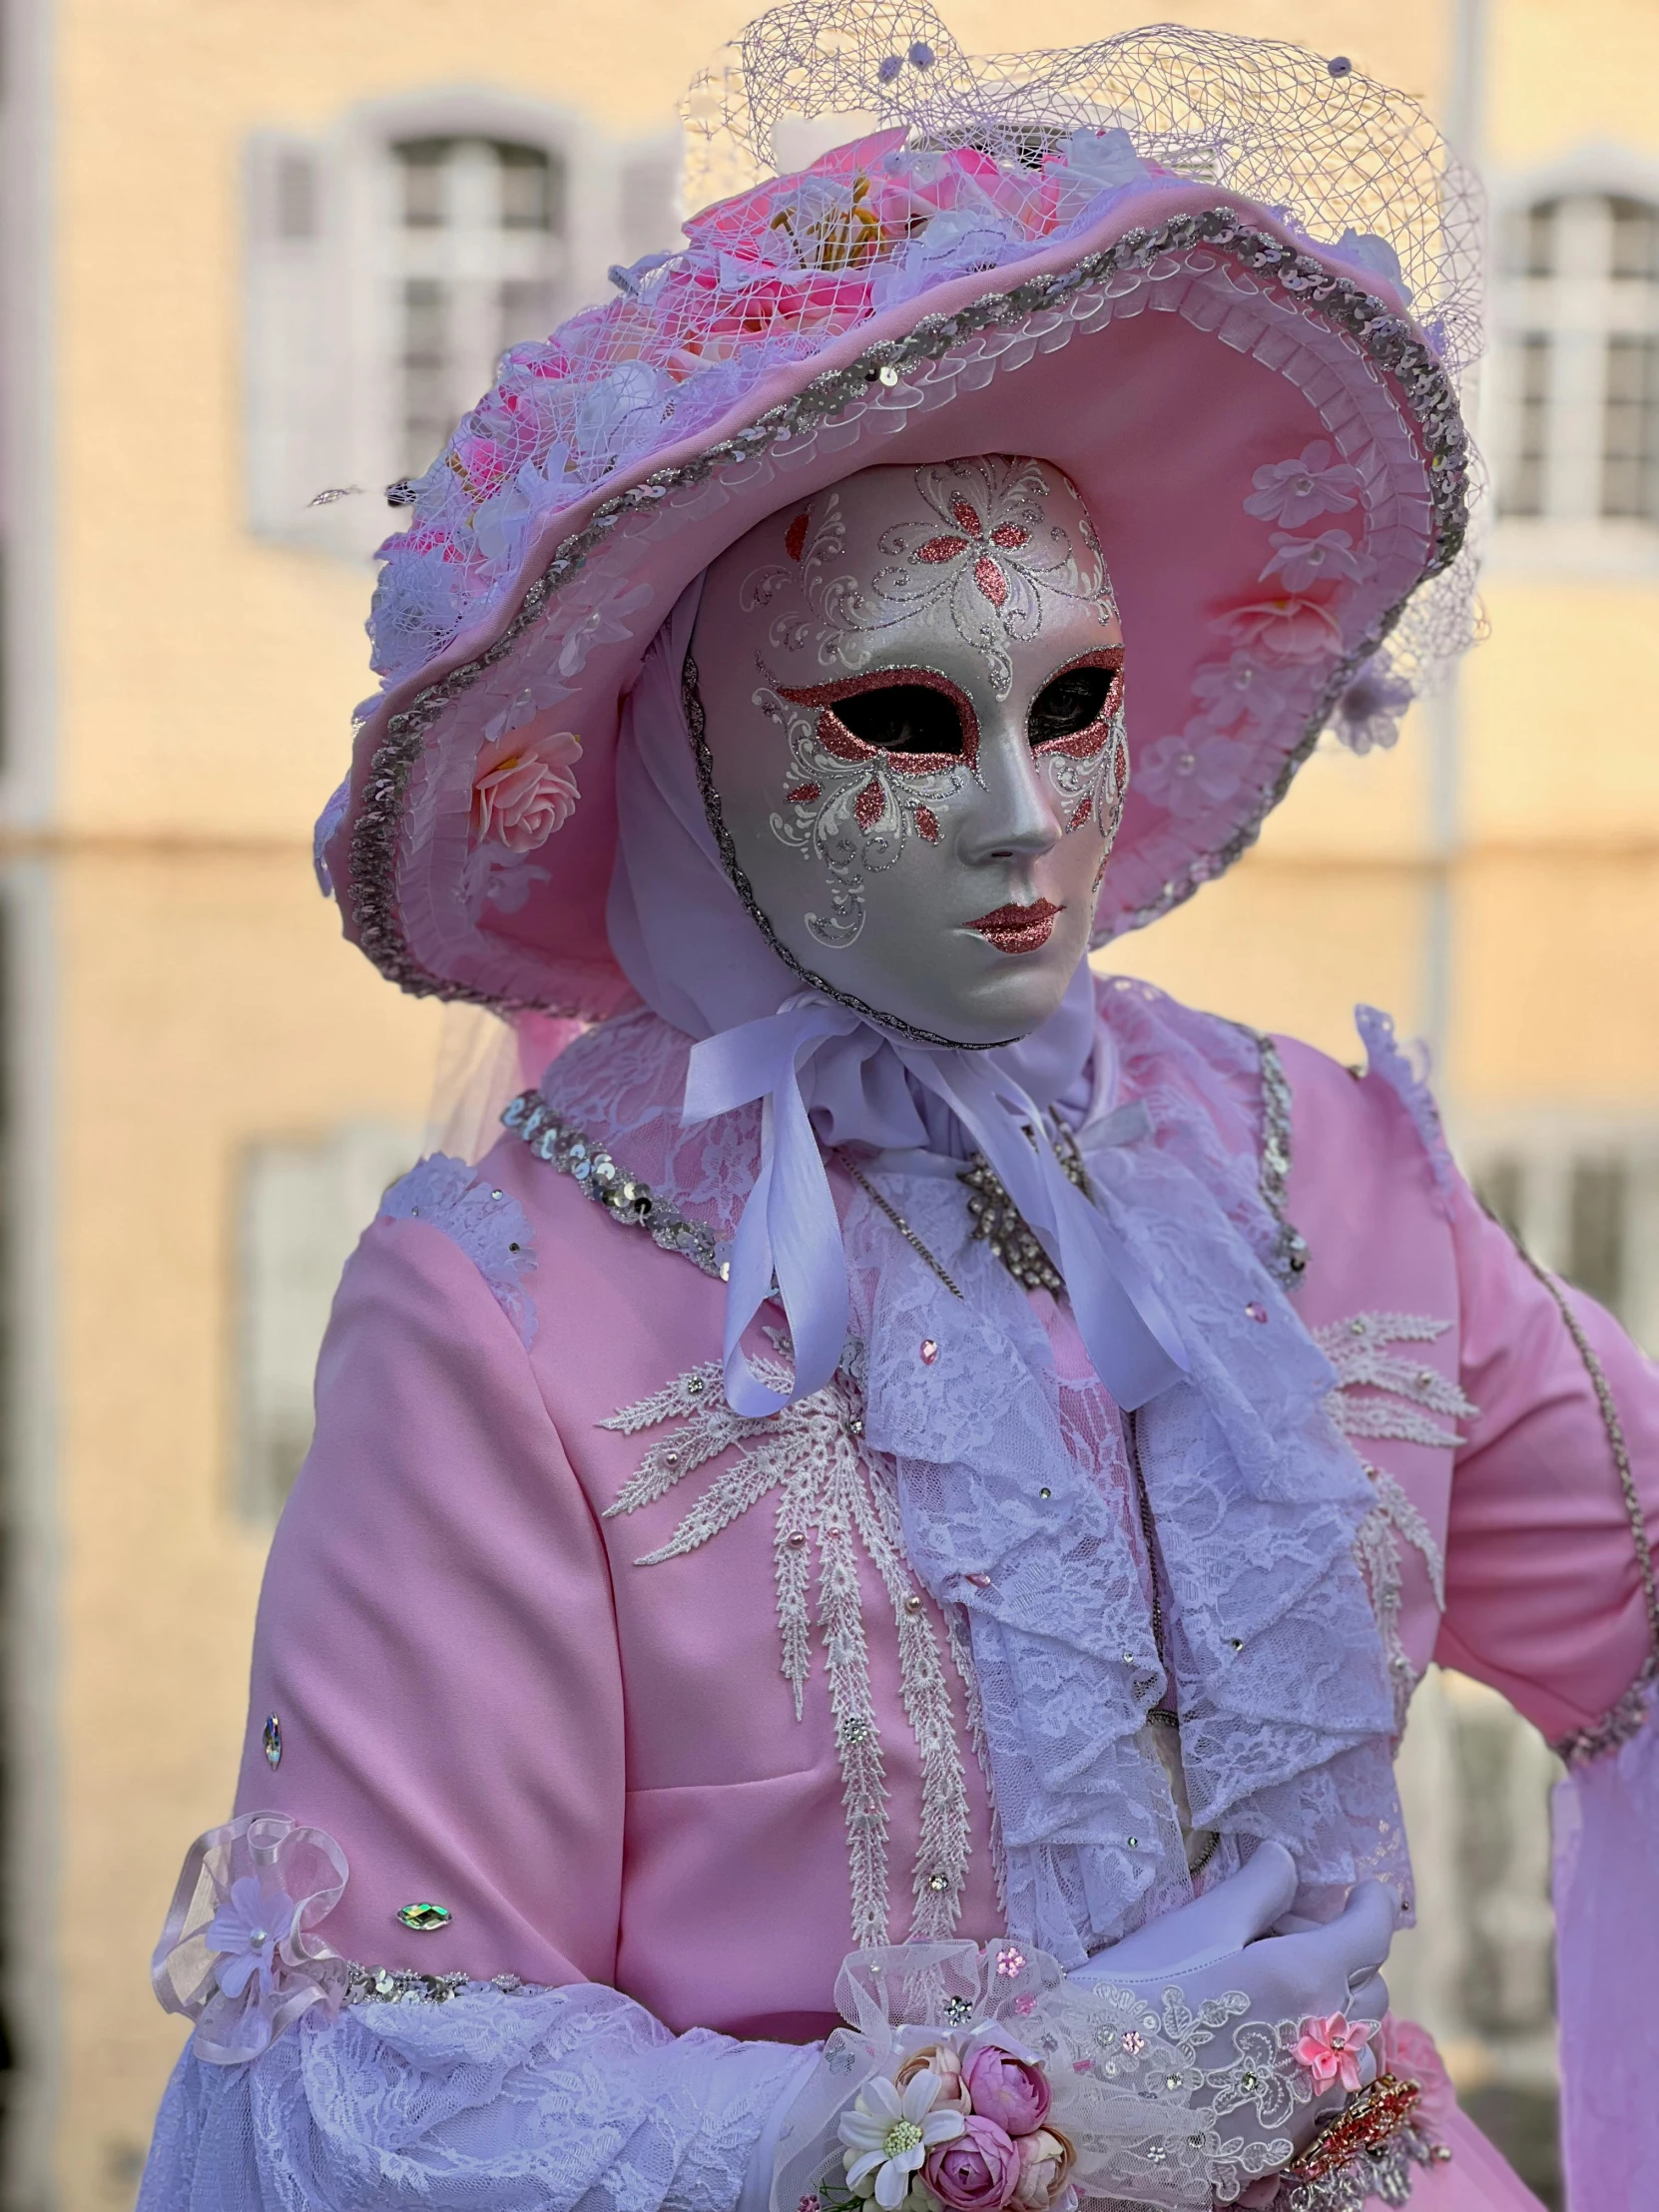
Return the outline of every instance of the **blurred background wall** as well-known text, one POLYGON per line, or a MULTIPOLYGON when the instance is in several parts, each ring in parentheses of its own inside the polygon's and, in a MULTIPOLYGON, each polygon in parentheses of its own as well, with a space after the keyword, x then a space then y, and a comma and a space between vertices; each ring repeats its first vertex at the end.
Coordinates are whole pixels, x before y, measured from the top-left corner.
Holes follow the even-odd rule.
MULTIPOLYGON (((111 2212, 131 2204, 157 2095, 182 2038, 149 1997, 146 1961, 186 1844, 229 1810, 262 1552, 308 1433, 310 1369, 336 1272, 382 1187, 418 1153, 441 1024, 346 951, 308 873, 309 823, 343 768, 350 706, 369 686, 361 628, 385 482, 425 463, 504 345, 604 291, 606 267, 673 243, 680 90, 744 13, 732 0, 9 0, 0 63, 0 984, 7 1303, 3 1798, 6 2212, 111 2212)), ((1390 754, 1317 754, 1260 846, 1224 881, 1114 957, 1199 1003, 1355 1057, 1350 1009, 1370 999, 1432 1040, 1451 1134, 1489 1198, 1555 1264, 1659 1343, 1659 11, 1650 0, 1215 0, 1165 11, 1206 26, 1293 37, 1423 95, 1485 172, 1492 198, 1493 358, 1477 406, 1496 485, 1486 593, 1493 628, 1452 695, 1416 711, 1390 754)), ((1398 1952, 1397 1995, 1440 2033, 1464 2093, 1549 2191, 1552 2058, 1544 1749, 1487 1693, 1440 1675, 1421 1690, 1402 1759, 1425 1925, 1398 1952)), ((945 0, 949 23, 970 49, 1072 43, 1137 21, 1121 0, 945 0)))

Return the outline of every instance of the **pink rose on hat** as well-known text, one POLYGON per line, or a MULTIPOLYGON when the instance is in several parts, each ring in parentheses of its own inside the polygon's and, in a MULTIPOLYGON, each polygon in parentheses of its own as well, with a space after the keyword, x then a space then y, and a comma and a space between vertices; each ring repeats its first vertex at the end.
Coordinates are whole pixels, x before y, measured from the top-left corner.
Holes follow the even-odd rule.
POLYGON ((572 769, 582 753, 579 740, 571 733, 556 733, 528 744, 511 733, 483 749, 474 776, 471 830, 475 843, 496 841, 516 853, 538 848, 569 820, 580 797, 572 769))
POLYGON ((1019 2149, 1004 2129, 994 2121, 974 2113, 964 2121, 962 2134, 932 2150, 924 2165, 926 2185, 954 2212, 999 2212, 1013 2201, 1021 2170, 1019 2149))

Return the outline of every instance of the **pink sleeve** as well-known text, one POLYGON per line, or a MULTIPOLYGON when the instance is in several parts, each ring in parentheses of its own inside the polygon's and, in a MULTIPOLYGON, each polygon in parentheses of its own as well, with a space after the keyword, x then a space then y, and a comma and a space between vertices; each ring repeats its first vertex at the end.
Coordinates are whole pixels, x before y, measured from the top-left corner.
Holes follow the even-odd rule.
POLYGON ((1562 2149, 1570 2203, 1589 2212, 1647 2212, 1659 2163, 1659 2105, 1650 2093, 1655 2047, 1651 1992, 1659 1967, 1659 1718, 1643 1716, 1655 1647, 1650 1599, 1627 1486, 1651 1544, 1659 1528, 1659 1373, 1607 1314, 1581 1293, 1543 1282, 1458 1180, 1451 1195, 1462 1326, 1461 1383, 1479 1411, 1455 1460, 1446 1546, 1446 1610, 1435 1656, 1496 1688, 1553 1742, 1577 1736, 1554 1806, 1562 2149))
POLYGON ((273 1808, 327 1831, 345 1851, 350 1879, 323 1932, 336 1950, 359 1963, 550 1983, 613 1979, 617 1947, 624 1803, 622 1687, 608 1573, 598 1531, 515 1334, 472 1262, 431 1226, 381 1219, 367 1233, 342 1280, 318 1369, 316 1438, 276 1535, 260 1604, 239 1812, 273 1808), (396 1916, 419 1902, 443 1906, 451 1919, 433 1932, 411 1932, 396 1916), (274 1769, 261 1739, 274 1714, 282 1748, 274 1769))
MULTIPOLYGON (((1435 1656, 1496 1688, 1552 1742, 1594 1724, 1623 1696, 1651 1653, 1652 1636, 1630 1513, 1593 1378, 1552 1293, 1458 1180, 1452 1198, 1462 1328, 1461 1382, 1478 1412, 1455 1459, 1446 1547, 1446 1610, 1435 1656)), ((1594 1301, 1562 1286, 1561 1292, 1610 1389, 1650 1540, 1659 1535, 1659 1372, 1594 1301)))

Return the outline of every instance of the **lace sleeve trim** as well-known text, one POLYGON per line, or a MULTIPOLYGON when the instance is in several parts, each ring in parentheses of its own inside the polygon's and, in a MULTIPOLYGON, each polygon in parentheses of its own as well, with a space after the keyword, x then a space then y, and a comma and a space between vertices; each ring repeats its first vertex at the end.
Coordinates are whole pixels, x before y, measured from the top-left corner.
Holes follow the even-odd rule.
POLYGON ((514 1099, 501 1115, 504 1126, 527 1144, 535 1156, 574 1180, 587 1196, 603 1206, 621 1224, 647 1229, 658 1247, 688 1259, 704 1273, 722 1282, 729 1278, 729 1265, 722 1246, 707 1226, 688 1220, 645 1182, 629 1175, 604 1146, 559 1115, 534 1088, 514 1099))
POLYGON ((1517 1253, 1553 1301, 1593 1387, 1629 1524, 1644 1599, 1651 1649, 1649 1657, 1633 1683, 1607 1711, 1582 1729, 1571 1731, 1551 1746, 1569 1767, 1584 1764, 1634 1738, 1644 1725, 1655 1683, 1659 1680, 1659 1583, 1641 1501, 1618 1408, 1606 1373, 1560 1284, 1510 1231, 1517 1253))

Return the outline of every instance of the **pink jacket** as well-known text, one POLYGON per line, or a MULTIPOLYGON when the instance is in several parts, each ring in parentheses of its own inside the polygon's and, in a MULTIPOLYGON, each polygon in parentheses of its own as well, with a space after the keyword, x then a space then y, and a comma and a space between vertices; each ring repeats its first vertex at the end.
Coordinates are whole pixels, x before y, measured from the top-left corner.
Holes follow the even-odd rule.
MULTIPOLYGON (((353 1872, 327 1932, 336 1948, 364 1963, 617 1984, 676 2027, 702 2022, 742 2035, 821 2032, 848 1930, 839 1771, 822 1679, 812 1681, 799 1724, 779 1671, 769 1526, 752 1514, 700 1551, 648 1568, 634 1562, 669 1536, 686 1505, 678 1493, 620 1520, 601 1517, 641 1457, 641 1441, 599 1424, 719 1354, 723 1287, 624 1227, 509 1136, 477 1172, 522 1207, 534 1234, 536 1335, 526 1350, 473 1261, 421 1220, 377 1220, 343 1278, 318 1373, 316 1441, 275 1539, 261 1608, 239 1810, 280 1809, 337 1837, 353 1872), (439 1933, 411 1937, 392 1916, 413 1899, 443 1903, 453 1918, 439 1933), (260 1740, 267 1714, 279 1715, 284 1755, 274 1773, 260 1740)), ((1447 1328, 1405 1353, 1461 1386, 1478 1410, 1457 1450, 1390 1438, 1363 1439, 1364 1456, 1396 1477, 1444 1554, 1444 1614, 1420 1549, 1401 1546, 1400 1643, 1414 1671, 1434 1656, 1496 1686, 1552 1740, 1594 1726, 1641 1670, 1650 1642, 1632 1535, 1594 1385, 1551 1292, 1432 1152, 1397 1090, 1288 1040, 1281 1047, 1295 1098, 1289 1211, 1311 1250, 1298 1310, 1315 1330, 1372 1315, 1427 1316, 1447 1328)), ((1564 1294, 1610 1383, 1651 1519, 1659 1523, 1659 1376, 1601 1310, 1572 1291, 1564 1294)), ((913 1850, 917 1800, 889 1641, 872 1632, 871 1666, 888 1745, 894 1864, 913 1850)), ((962 1932, 984 1936, 997 1929, 983 1797, 975 1794, 975 1852, 962 1932)))
MULTIPOLYGON (((379 1218, 345 1271, 318 1371, 316 1440, 275 1539, 262 1601, 238 1811, 279 1810, 338 1839, 351 1877, 324 1933, 335 1949, 362 1965, 616 1985, 676 2030, 703 2024, 737 2036, 809 2040, 834 2024, 830 1987, 849 1942, 849 1892, 837 1751, 822 1670, 810 1679, 801 1720, 780 1671, 770 1514, 748 1513, 702 1549, 647 1567, 687 1507, 680 1491, 623 1517, 605 1517, 648 1440, 602 1424, 720 1356, 723 1286, 617 1220, 509 1135, 476 1170, 484 1196, 524 1223, 516 1262, 534 1305, 534 1334, 451 1235, 419 1218, 379 1218), (448 1909, 440 1929, 411 1934, 396 1915, 419 1900, 448 1909), (282 1752, 274 1769, 262 1741, 268 1715, 278 1716, 282 1752)), ((1444 1155, 1426 1098, 1395 1068, 1359 1076, 1292 1040, 1279 1041, 1293 1099, 1287 1211, 1310 1250, 1297 1310, 1334 1353, 1392 1342, 1431 1404, 1439 1380, 1473 1403, 1456 1448, 1386 1435, 1356 1438, 1363 1457, 1416 1509, 1398 1558, 1394 1664, 1408 1682, 1434 1657, 1493 1685, 1553 1741, 1596 1728, 1642 1670, 1652 1643, 1630 1520, 1587 1353, 1600 1366, 1651 1527, 1659 1523, 1659 1375, 1592 1301, 1544 1282, 1478 1207, 1444 1155), (1444 1326, 1400 1336, 1397 1317, 1444 1326)), ((900 1719, 896 1651, 873 1572, 864 1566, 872 1689, 885 1746, 893 1865, 915 1852, 920 1792, 913 1741, 900 1719)), ((1437 2170, 1422 2181, 1424 2205, 1529 2202, 1471 2130, 1450 2121, 1464 2154, 1454 2189, 1437 2170)), ((983 1939, 999 1931, 984 1790, 969 1761, 972 1853, 960 1933, 983 1939)))

